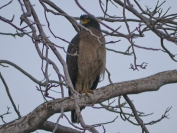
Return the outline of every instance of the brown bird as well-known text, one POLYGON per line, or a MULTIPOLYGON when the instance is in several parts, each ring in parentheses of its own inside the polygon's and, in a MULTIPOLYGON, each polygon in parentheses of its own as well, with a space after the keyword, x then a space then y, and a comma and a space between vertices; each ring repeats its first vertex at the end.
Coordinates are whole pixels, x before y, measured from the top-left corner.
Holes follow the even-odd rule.
MULTIPOLYGON (((92 90, 96 89, 96 88, 101 76, 103 76, 105 71, 106 58, 105 39, 101 32, 100 26, 98 22, 92 16, 88 15, 81 15, 80 17, 80 21, 82 25, 88 29, 88 30, 87 30, 83 28, 80 31, 72 40, 68 47, 67 51, 69 54, 67 54, 66 61, 68 68, 69 75, 70 77, 75 90, 79 93, 85 93, 88 95, 92 90), (72 56, 75 54, 79 55, 77 56, 72 56), (89 29, 91 32, 90 34, 89 30, 88 32, 89 29), (70 54, 74 54, 72 55, 68 55, 70 54)), ((76 111, 71 111, 71 121, 74 123, 79 123, 78 118, 75 112, 76 111)), ((69 90, 69 95, 71 95, 70 91, 69 90)))

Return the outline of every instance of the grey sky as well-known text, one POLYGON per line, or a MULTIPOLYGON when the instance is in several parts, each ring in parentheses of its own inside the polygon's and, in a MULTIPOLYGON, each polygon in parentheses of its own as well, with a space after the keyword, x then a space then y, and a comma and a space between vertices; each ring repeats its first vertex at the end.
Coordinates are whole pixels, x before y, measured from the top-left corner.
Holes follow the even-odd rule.
MULTIPOLYGON (((135 95, 129 95, 138 110, 145 113, 154 113, 153 115, 143 118, 144 122, 147 122, 158 119, 163 115, 167 107, 173 106, 169 114, 170 119, 165 119, 154 125, 147 127, 151 133, 177 133, 177 127, 176 125, 177 121, 177 96, 176 98, 177 90, 177 84, 165 85, 156 92, 148 92, 135 95)), ((168 55, 160 51, 150 51, 136 48, 137 62, 139 64, 146 61, 148 64, 147 69, 138 71, 133 71, 129 68, 131 63, 133 63, 133 56, 127 56, 107 51, 107 60, 106 66, 111 74, 111 78, 113 82, 118 82, 141 78, 163 71, 177 69, 177 63, 171 60, 168 55)), ((29 37, 25 36, 22 38, 18 37, 14 38, 10 36, 6 36, 0 35, 1 44, 0 55, 0 59, 12 61, 32 75, 38 80, 42 80, 44 77, 41 70, 41 64, 42 62, 37 53, 33 43, 29 37)), ((0 71, 4 77, 10 89, 10 92, 15 102, 18 106, 22 116, 26 115, 44 101, 40 92, 36 90, 36 84, 13 67, 6 68, 0 67, 0 71)), ((120 117, 115 122, 105 126, 107 132, 110 133, 141 133, 141 129, 139 126, 135 126, 126 121, 126 122, 123 121, 118 114, 112 113, 102 109, 95 109, 88 107, 82 111, 83 117, 87 124, 93 124, 111 121, 117 116, 120 117)), ((76 32, 70 23, 64 18, 60 16, 54 16, 49 13, 48 18, 50 21, 52 31, 57 35, 69 41, 75 36, 76 32)), ((17 118, 17 116, 8 98, 4 86, 0 80, 0 114, 4 114, 7 110, 6 106, 11 107, 12 114, 5 116, 4 119, 7 123, 17 118)), ((13 23, 19 26, 20 22, 20 16, 22 13, 21 8, 18 1, 14 0, 9 6, 0 10, 0 15, 10 20, 14 14, 15 18, 13 23)), ((43 14, 44 12, 37 0, 30 0, 33 5, 34 3, 34 7, 42 24, 44 24, 43 28, 45 29, 47 35, 51 41, 60 46, 67 48, 68 44, 53 37, 49 31, 43 14)), ((152 32, 147 32, 143 38, 139 38, 134 40, 137 45, 156 48, 160 49, 161 47, 159 38, 152 32)), ((70 0, 66 1, 67 0, 55 1, 53 0, 59 7, 67 13, 72 16, 78 17, 82 14, 84 14, 77 6, 74 1, 70 0)), ((87 1, 80 1, 80 3, 91 13, 96 16, 101 16, 102 14, 98 1, 93 0, 87 1)), ((106 47, 121 51, 125 51, 129 45, 128 41, 121 39, 121 41, 115 44, 108 44, 106 47)), ((169 13, 176 13, 176 9, 177 1, 169 0, 163 5, 163 9, 166 10, 171 6, 169 13)), ((1 30, 0 32, 11 33, 15 33, 16 30, 4 22, 0 21, 1 30)), ((122 10, 119 6, 118 10, 113 6, 109 6, 108 14, 122 16, 122 10)), ((172 53, 177 54, 176 46, 172 42, 165 41, 165 45, 172 53)), ((124 33, 128 33, 124 23, 116 23, 109 26, 116 28, 121 25, 120 31, 124 33)), ((154 7, 157 1, 150 1, 140 0, 143 8, 146 4, 150 7, 154 7)), ((58 66, 62 74, 62 67, 50 50, 49 54, 49 58, 53 60, 58 66)), ((50 79, 57 80, 57 76, 54 72, 51 66, 49 67, 50 79)), ((109 84, 106 73, 104 81, 99 84, 99 87, 109 84)), ((66 119, 61 119, 60 124, 66 126, 70 126, 66 119)), ((50 121, 56 122, 59 114, 49 117, 50 121)), ((61 97, 61 94, 50 92, 50 95, 56 98, 61 97)), ((106 37, 106 41, 117 40, 121 38, 106 37)), ((130 23, 131 29, 132 30, 136 28, 138 24, 130 23)), ((58 49, 65 60, 65 56, 66 56, 62 49, 58 49)), ((127 12, 127 18, 135 17, 131 13, 127 12)), ((4 5, 8 0, 1 0, 0 6, 4 5)), ((115 100, 113 105, 117 105, 117 97, 110 100, 111 101, 115 100)), ((99 132, 103 132, 102 127, 98 127, 99 132)), ((67 89, 65 89, 65 96, 68 96, 67 89)), ((70 119, 70 111, 67 115, 70 119)), ((22 27, 27 25, 22 23, 22 27)), ((58 87, 55 91, 60 91, 58 87)), ((39 130, 39 133, 45 132, 39 130)), ((103 25, 101 29, 105 29, 103 25)), ((121 101, 124 102, 123 97, 121 101)), ((1 120, 0 124, 3 124, 1 120)))

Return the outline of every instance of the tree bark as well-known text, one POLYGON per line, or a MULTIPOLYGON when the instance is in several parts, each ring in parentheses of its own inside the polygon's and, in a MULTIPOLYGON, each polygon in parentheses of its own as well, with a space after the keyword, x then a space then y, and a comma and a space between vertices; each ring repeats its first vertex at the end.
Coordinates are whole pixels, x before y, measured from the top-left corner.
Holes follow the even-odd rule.
MULTIPOLYGON (((113 98, 121 95, 130 94, 136 94, 148 91, 155 91, 159 90, 161 86, 172 83, 177 83, 177 70, 169 70, 171 71, 167 71, 161 72, 145 78, 134 80, 133 80, 111 84, 108 85, 100 88, 93 91, 93 94, 90 95, 90 97, 84 94, 80 95, 79 100, 78 99, 79 103, 80 106, 84 106, 87 104, 94 104, 102 102, 111 98, 113 98)), ((8 123, 1 126, 0 129, 0 133, 21 133, 21 132, 25 133, 34 131, 40 128, 41 125, 51 116, 56 113, 60 113, 61 109, 61 104, 64 104, 62 105, 63 107, 65 112, 73 110, 75 108, 74 103, 74 101, 72 97, 65 97, 67 98, 52 100, 44 103, 40 105, 27 115, 21 118, 8 123)))
MULTIPOLYGON (((76 130, 69 127, 66 127, 58 124, 57 131, 56 129, 55 133, 83 133, 80 131, 76 130)), ((39 129, 52 132, 55 127, 55 123, 47 121, 45 121, 43 125, 42 123, 42 125, 39 129)))

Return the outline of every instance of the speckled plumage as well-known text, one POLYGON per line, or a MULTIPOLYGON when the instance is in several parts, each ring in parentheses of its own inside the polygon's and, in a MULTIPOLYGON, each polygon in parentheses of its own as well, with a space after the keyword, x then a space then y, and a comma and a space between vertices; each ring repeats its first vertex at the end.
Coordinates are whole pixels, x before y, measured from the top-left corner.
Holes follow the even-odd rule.
MULTIPOLYGON (((105 70, 106 57, 105 40, 100 30, 100 28, 93 25, 89 25, 89 22, 85 27, 90 30, 93 34, 99 37, 101 37, 99 41, 103 44, 100 44, 98 40, 95 36, 91 35, 89 31, 82 29, 72 40, 68 47, 68 51, 66 51, 70 54, 78 54, 78 56, 67 55, 66 61, 68 66, 68 71, 73 85, 75 90, 81 94, 84 88, 84 87, 91 90, 96 89, 98 83, 100 78, 100 76, 104 74, 105 70)), ((78 122, 77 117, 74 111, 72 111, 71 116, 72 123, 73 122, 78 122)), ((92 21, 95 25, 95 22, 99 27, 99 24, 96 20, 92 20, 93 18, 91 18, 91 23, 92 21)), ((70 93, 69 91, 69 95, 71 95, 70 93)))

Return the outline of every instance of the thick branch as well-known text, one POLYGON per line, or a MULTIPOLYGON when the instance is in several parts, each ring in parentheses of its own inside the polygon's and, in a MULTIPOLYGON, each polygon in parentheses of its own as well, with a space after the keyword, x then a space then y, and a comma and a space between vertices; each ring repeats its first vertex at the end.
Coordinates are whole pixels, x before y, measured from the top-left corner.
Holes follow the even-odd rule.
MULTIPOLYGON (((83 133, 80 131, 76 130, 69 127, 66 127, 58 124, 57 131, 56 129, 55 133, 83 133)), ((43 130, 52 132, 55 127, 56 124, 52 122, 46 121, 47 122, 43 122, 45 123, 39 128, 43 130)))
MULTIPOLYGON (((99 103, 114 97, 127 94, 136 94, 148 91, 155 91, 159 90, 161 86, 172 83, 177 83, 177 70, 171 70, 169 71, 161 72, 145 78, 134 80, 117 83, 116 84, 115 82, 113 87, 111 84, 93 91, 93 94, 89 95, 91 96, 89 97, 84 94, 81 95, 78 100, 79 104, 83 106, 84 105, 88 104, 99 103)), ((25 116, 19 119, 6 124, 0 127, 0 132, 6 133, 11 131, 18 132, 29 132, 37 130, 40 126, 43 123, 51 116, 56 113, 60 113, 62 105, 65 110, 66 111, 70 111, 74 109, 75 109, 73 97, 70 98, 66 98, 53 100, 42 104, 32 111, 32 112, 25 116)))

